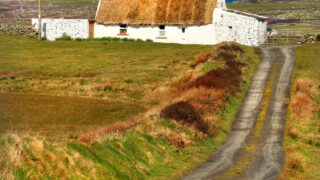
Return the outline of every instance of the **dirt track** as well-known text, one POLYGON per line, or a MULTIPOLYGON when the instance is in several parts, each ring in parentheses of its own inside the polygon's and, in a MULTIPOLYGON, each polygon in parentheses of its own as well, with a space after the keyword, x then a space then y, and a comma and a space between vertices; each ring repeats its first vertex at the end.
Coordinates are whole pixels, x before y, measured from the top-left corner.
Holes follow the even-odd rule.
POLYGON ((261 141, 256 149, 255 156, 246 169, 244 174, 230 179, 252 179, 257 180, 272 179, 276 179, 281 171, 283 163, 283 158, 284 154, 282 150, 282 145, 284 126, 287 109, 287 105, 285 104, 285 100, 288 96, 294 64, 295 56, 291 47, 283 46, 285 47, 274 47, 262 49, 263 57, 260 65, 252 81, 250 88, 239 112, 230 134, 225 143, 210 159, 182 179, 185 180, 214 179, 234 166, 239 159, 248 140, 255 126, 258 115, 261 109, 261 104, 266 84, 274 62, 277 61, 281 64, 273 81, 273 88, 267 113, 261 133, 261 141), (277 51, 282 55, 280 56, 275 55, 277 51))

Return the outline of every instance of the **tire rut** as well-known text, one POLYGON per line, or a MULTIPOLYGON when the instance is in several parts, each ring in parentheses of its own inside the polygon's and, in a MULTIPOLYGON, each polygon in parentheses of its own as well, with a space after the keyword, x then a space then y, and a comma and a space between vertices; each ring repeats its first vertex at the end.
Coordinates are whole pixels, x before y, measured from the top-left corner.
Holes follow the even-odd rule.
POLYGON ((246 97, 238 114, 229 136, 223 146, 208 160, 182 179, 185 180, 201 180, 214 179, 234 166, 239 159, 250 137, 255 126, 258 115, 261 109, 261 103, 271 69, 275 60, 275 51, 281 51, 281 58, 277 59, 280 63, 279 72, 278 76, 274 80, 273 88, 267 113, 262 130, 262 143, 259 143, 253 159, 242 176, 235 177, 231 179, 252 179, 256 180, 275 179, 279 176, 283 165, 284 157, 284 153, 282 150, 282 145, 284 128, 287 111, 287 105, 284 100, 289 97, 289 93, 292 73, 293 73, 295 56, 293 49, 287 45, 282 47, 274 47, 262 49, 262 60, 252 82, 246 97))

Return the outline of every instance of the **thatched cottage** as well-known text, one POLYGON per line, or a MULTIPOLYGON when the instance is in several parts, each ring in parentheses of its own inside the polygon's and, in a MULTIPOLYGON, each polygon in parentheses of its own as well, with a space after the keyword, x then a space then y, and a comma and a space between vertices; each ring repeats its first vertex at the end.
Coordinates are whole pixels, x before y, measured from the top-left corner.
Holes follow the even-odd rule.
MULTIPOLYGON (((114 37, 140 39, 145 40, 150 39, 156 42, 188 44, 216 44, 225 41, 235 41, 239 43, 251 46, 258 46, 265 43, 267 32, 266 28, 267 24, 267 18, 265 17, 227 9, 225 0, 100 0, 97 9, 95 22, 84 19, 42 19, 42 35, 49 40, 54 40, 63 35, 67 35, 73 38, 84 38, 93 37, 97 38, 106 37, 114 37)), ((37 29, 38 20, 32 18, 32 23, 37 29)))
POLYGON ((116 37, 140 39, 145 40, 150 39, 156 42, 190 44, 216 44, 225 41, 235 41, 242 44, 254 46, 258 46, 264 44, 266 37, 267 18, 262 16, 255 15, 227 9, 225 0, 100 0, 96 14, 96 21, 94 27, 94 37, 116 37))

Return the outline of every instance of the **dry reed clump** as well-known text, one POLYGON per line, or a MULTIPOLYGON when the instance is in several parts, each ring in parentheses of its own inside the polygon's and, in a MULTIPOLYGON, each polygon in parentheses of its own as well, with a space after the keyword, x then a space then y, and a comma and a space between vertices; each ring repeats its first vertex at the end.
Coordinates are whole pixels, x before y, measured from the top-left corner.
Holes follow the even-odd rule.
POLYGON ((118 133, 123 132, 128 129, 135 127, 138 123, 139 122, 135 120, 131 120, 133 121, 119 122, 115 123, 111 125, 91 131, 79 137, 78 140, 80 142, 92 143, 93 142, 100 138, 113 133, 118 133))
POLYGON ((314 102, 312 98, 308 95, 304 93, 300 92, 298 92, 294 94, 291 100, 290 104, 291 118, 296 120, 304 118, 309 118, 312 116, 314 108, 313 109, 314 102))
POLYGON ((293 138, 295 139, 298 138, 299 133, 298 132, 296 128, 294 127, 290 127, 289 130, 289 135, 293 138))
POLYGON ((311 97, 311 91, 312 85, 312 81, 308 79, 304 79, 300 78, 302 79, 297 79, 294 84, 294 88, 295 92, 300 92, 305 94, 311 97))
POLYGON ((300 78, 302 79, 297 79, 294 84, 294 94, 291 99, 290 106, 291 115, 292 119, 297 119, 308 118, 312 117, 312 116, 314 109, 314 102, 311 91, 313 86, 311 80, 307 79, 304 79, 300 78))
POLYGON ((291 155, 291 157, 287 158, 287 166, 291 169, 295 171, 298 171, 303 172, 305 169, 305 163, 304 159, 300 158, 302 157, 291 155))

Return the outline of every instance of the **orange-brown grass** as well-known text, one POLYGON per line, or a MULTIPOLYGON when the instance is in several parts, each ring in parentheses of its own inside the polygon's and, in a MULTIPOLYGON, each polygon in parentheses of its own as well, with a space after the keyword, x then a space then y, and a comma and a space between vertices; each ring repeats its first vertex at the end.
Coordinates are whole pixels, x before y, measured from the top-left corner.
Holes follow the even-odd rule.
POLYGON ((287 166, 291 169, 295 171, 298 171, 303 172, 305 169, 305 161, 300 157, 292 155, 291 157, 287 158, 287 166))
POLYGON ((289 135, 293 138, 297 138, 299 134, 296 128, 294 127, 290 127, 289 131, 289 135))
POLYGON ((113 124, 105 127, 100 128, 96 130, 91 131, 79 137, 78 140, 80 142, 92 143, 93 142, 100 138, 113 133, 118 133, 123 132, 131 128, 132 128, 138 124, 138 121, 134 120, 133 121, 119 122, 113 124))
POLYGON ((311 80, 307 79, 297 79, 294 84, 294 93, 291 100, 290 104, 290 108, 291 114, 292 119, 297 119, 308 118, 312 117, 314 109, 314 99, 313 101, 311 90, 313 85, 312 84, 311 80))
POLYGON ((192 76, 188 75, 189 79, 185 78, 185 81, 173 88, 170 95, 167 96, 170 98, 179 97, 179 101, 175 101, 163 108, 160 113, 160 117, 166 119, 173 119, 180 123, 193 126, 197 130, 205 134, 209 133, 216 132, 216 122, 219 113, 228 101, 228 98, 240 91, 241 83, 243 79, 243 69, 246 65, 246 64, 238 60, 238 56, 242 54, 243 50, 238 46, 230 43, 226 43, 219 46, 211 52, 201 53, 191 64, 191 68, 209 60, 212 61, 223 61, 226 65, 226 69, 216 69, 200 77, 192 78, 192 76))
POLYGON ((312 98, 308 95, 304 93, 298 92, 295 94, 294 94, 291 100, 290 107, 291 115, 292 119, 298 119, 309 118, 312 116, 314 107, 313 109, 314 102, 312 98))
POLYGON ((203 52, 199 54, 196 58, 190 65, 192 68, 196 67, 196 66, 209 60, 210 57, 212 56, 210 52, 203 52))
POLYGON ((299 78, 301 79, 297 79, 294 84, 294 88, 295 92, 300 92, 305 94, 311 96, 312 81, 309 79, 305 79, 299 78))

